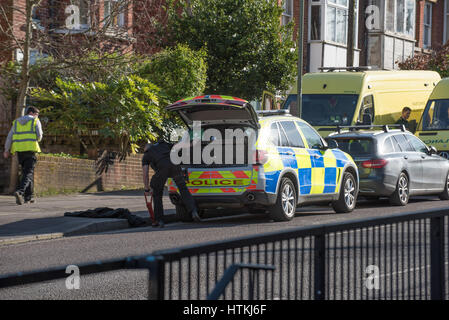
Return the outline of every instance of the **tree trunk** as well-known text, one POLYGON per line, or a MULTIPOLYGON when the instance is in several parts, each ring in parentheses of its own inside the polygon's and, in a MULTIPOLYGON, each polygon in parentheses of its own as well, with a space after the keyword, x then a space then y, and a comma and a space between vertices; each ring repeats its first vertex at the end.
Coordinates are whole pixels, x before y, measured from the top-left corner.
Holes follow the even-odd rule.
MULTIPOLYGON (((24 109, 26 105, 26 97, 28 89, 29 83, 29 62, 30 48, 32 32, 32 13, 33 5, 32 0, 27 0, 26 3, 25 36, 23 47, 23 58, 21 66, 20 85, 19 84, 18 97, 16 102, 15 113, 15 117, 16 119, 23 115, 24 109)), ((11 160, 10 180, 8 193, 12 193, 16 189, 18 182, 18 163, 16 160, 16 156, 13 156, 11 160)))

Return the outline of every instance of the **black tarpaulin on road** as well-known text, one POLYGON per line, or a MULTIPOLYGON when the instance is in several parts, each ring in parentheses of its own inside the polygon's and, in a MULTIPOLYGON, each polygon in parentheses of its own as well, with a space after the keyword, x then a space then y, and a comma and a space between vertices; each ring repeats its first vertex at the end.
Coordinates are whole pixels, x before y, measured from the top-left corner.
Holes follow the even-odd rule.
POLYGON ((65 212, 63 216, 74 217, 99 218, 110 218, 127 219, 130 226, 133 227, 138 227, 147 225, 147 221, 141 217, 131 214, 129 210, 125 208, 114 209, 106 207, 100 207, 102 208, 90 209, 84 211, 70 212, 65 212))

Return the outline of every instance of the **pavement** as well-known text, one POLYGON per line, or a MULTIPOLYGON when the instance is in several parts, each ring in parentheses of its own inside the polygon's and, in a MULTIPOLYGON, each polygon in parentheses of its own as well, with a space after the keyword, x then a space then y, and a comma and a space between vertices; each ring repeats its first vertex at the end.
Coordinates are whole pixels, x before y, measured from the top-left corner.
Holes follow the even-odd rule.
MULTIPOLYGON (((14 196, 0 195, 0 246, 39 240, 44 240, 124 229, 130 228, 128 221, 124 219, 108 218, 109 219, 93 218, 69 217, 64 216, 65 212, 80 211, 102 207, 119 208, 126 208, 133 214, 146 219, 149 225, 150 219, 145 203, 142 189, 133 191, 119 191, 52 196, 40 198, 33 204, 16 205, 14 196)), ((166 192, 163 201, 165 210, 164 221, 168 223, 175 222, 175 207, 170 201, 166 192)))

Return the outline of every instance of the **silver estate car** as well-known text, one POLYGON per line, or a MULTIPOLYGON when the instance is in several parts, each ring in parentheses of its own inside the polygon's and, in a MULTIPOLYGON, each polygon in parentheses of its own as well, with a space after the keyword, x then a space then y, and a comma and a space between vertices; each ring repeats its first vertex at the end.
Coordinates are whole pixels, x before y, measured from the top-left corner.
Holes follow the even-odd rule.
POLYGON ((437 150, 433 147, 428 147, 418 138, 411 133, 405 130, 403 126, 394 125, 384 126, 366 126, 344 127, 338 128, 338 133, 331 134, 328 138, 337 141, 339 148, 352 156, 358 167, 360 179, 359 195, 372 198, 389 197, 391 204, 395 205, 404 206, 408 203, 410 196, 436 194, 443 200, 449 200, 449 161, 436 154, 437 150), (390 129, 394 127, 401 129, 390 129), (341 129, 346 129, 344 133, 341 129))

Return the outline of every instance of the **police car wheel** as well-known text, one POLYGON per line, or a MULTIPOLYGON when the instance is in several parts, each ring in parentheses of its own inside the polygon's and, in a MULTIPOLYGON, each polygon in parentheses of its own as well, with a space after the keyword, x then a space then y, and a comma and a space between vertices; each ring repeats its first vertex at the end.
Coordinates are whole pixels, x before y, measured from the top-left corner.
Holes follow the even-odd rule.
POLYGON ((449 172, 446 177, 445 184, 445 186, 444 190, 440 195, 439 193, 439 198, 442 200, 449 200, 449 172))
POLYGON ((346 172, 343 177, 342 184, 340 189, 339 200, 332 202, 332 207, 336 213, 345 213, 352 212, 356 205, 356 201, 358 192, 357 187, 356 181, 354 177, 350 172, 346 172))
POLYGON ((409 200, 409 180, 407 176, 403 171, 399 176, 397 184, 396 189, 389 199, 391 204, 397 206, 406 206, 409 200))
POLYGON ((269 209, 270 217, 275 221, 289 221, 295 216, 297 200, 296 190, 293 183, 290 179, 285 177, 286 178, 282 178, 281 183, 277 197, 276 203, 269 209))
POLYGON ((181 205, 176 205, 176 216, 177 220, 184 222, 190 222, 194 220, 189 212, 188 213, 185 207, 181 205))

